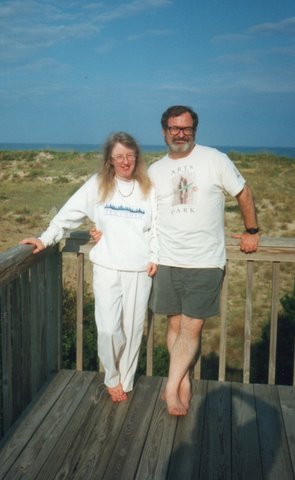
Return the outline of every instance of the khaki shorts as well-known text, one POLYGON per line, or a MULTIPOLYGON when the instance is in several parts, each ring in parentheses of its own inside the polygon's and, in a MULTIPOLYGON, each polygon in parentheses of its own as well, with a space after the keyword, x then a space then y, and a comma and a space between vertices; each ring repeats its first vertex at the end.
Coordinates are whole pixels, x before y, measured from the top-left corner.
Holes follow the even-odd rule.
POLYGON ((191 318, 204 319, 219 314, 220 296, 224 272, 221 268, 184 268, 164 266, 160 265, 153 281, 152 291, 149 306, 154 313, 169 315, 174 315, 183 314, 191 318))

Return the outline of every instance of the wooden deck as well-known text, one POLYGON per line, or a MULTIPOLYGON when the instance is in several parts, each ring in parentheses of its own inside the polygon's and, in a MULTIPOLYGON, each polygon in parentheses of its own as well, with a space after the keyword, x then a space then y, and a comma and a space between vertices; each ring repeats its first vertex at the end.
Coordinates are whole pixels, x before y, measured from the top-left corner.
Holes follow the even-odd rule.
POLYGON ((294 479, 295 465, 295 387, 268 385, 256 385, 202 380, 193 383, 193 396, 190 411, 186 417, 178 418, 169 416, 160 395, 166 380, 158 377, 139 377, 134 390, 126 402, 116 405, 112 403, 105 391, 102 373, 61 370, 43 389, 2 441, 0 455, 0 479, 97 479, 121 480, 204 479, 257 480, 261 479, 288 480, 294 479))

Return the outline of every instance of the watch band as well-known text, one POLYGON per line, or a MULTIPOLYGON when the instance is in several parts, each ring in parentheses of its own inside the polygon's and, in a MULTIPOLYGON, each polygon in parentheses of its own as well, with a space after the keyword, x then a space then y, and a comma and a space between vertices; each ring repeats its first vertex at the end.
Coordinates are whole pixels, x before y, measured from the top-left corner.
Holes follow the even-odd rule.
POLYGON ((259 232, 259 228, 258 227, 256 228, 246 228, 246 232, 252 235, 253 234, 257 234, 259 232))

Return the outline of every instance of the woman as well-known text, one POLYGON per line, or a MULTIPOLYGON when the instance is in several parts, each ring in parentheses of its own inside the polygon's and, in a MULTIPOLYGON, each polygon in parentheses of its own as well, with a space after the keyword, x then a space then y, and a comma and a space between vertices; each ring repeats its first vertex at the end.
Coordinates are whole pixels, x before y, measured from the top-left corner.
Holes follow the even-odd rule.
POLYGON ((144 325, 144 321, 152 279, 157 269, 157 243, 155 229, 155 214, 156 206, 155 195, 145 169, 145 165, 136 142, 128 133, 120 132, 110 136, 105 145, 103 156, 103 166, 100 175, 95 174, 70 198, 51 222, 47 230, 38 238, 26 238, 20 243, 35 245, 33 253, 37 253, 47 247, 60 241, 67 230, 76 228, 88 217, 95 225, 95 229, 101 231, 101 238, 91 251, 89 257, 93 264, 93 285, 95 301, 95 317, 98 334, 98 354, 105 371, 105 384, 114 403, 127 399, 127 392, 132 390, 144 325))

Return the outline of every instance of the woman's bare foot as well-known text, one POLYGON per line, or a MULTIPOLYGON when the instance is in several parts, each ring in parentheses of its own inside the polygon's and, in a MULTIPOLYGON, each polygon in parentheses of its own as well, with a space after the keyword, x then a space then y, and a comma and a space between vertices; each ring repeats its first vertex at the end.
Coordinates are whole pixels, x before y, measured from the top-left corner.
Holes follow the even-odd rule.
POLYGON ((119 402, 123 401, 127 399, 127 395, 123 390, 121 383, 120 383, 115 387, 108 387, 107 390, 113 402, 119 402))

